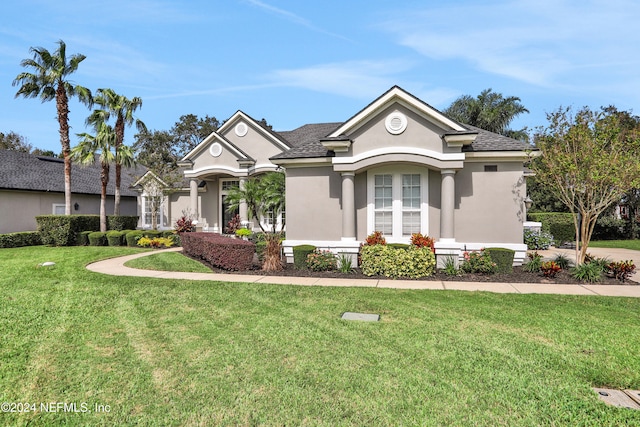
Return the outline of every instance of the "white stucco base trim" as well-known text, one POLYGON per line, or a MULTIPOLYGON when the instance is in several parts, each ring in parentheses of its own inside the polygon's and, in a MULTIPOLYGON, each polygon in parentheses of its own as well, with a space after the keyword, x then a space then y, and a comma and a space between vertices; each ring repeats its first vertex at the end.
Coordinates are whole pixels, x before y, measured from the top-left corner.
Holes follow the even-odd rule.
MULTIPOLYGON (((478 251, 484 248, 497 247, 515 250, 513 266, 517 266, 522 265, 526 257, 527 247, 525 244, 510 243, 505 243, 457 242, 453 239, 443 239, 435 243, 435 251, 438 262, 437 267, 442 269, 444 261, 447 257, 455 257, 460 263, 463 258, 464 251, 478 251)), ((336 254, 346 254, 351 256, 355 264, 361 243, 360 241, 345 240, 335 241, 307 240, 290 240, 288 239, 282 242, 283 251, 286 258, 286 263, 293 263, 293 247, 300 245, 312 245, 321 250, 328 250, 336 254)))

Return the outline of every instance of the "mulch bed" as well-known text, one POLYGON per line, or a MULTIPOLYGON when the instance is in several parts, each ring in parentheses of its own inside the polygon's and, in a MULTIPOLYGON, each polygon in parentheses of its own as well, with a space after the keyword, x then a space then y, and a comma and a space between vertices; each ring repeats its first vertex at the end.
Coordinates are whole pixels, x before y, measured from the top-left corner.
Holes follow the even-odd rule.
MULTIPOLYGON (((489 275, 481 274, 472 274, 468 273, 458 276, 449 276, 441 272, 437 272, 433 275, 428 277, 417 279, 402 279, 406 280, 445 281, 472 282, 524 283, 559 284, 588 284, 579 281, 572 277, 570 273, 566 271, 561 271, 554 279, 546 278, 541 274, 530 273, 523 270, 522 267, 514 267, 512 273, 494 274, 489 275)), ((228 271, 210 267, 208 264, 202 263, 213 270, 213 272, 223 274, 239 274, 273 276, 286 276, 330 278, 369 279, 390 279, 383 276, 366 276, 358 269, 354 269, 352 273, 347 274, 334 271, 320 272, 316 272, 308 270, 299 270, 294 268, 292 264, 285 264, 283 270, 271 272, 262 271, 259 265, 254 265, 252 269, 237 271, 228 271)), ((595 284, 604 285, 638 285, 638 282, 628 281, 623 283, 614 278, 603 276, 602 280, 595 284)))

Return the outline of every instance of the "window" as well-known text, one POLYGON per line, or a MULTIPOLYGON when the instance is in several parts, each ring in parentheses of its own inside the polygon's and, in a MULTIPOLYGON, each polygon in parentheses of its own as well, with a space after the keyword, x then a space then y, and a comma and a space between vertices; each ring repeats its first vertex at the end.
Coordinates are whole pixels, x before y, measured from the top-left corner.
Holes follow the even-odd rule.
POLYGON ((387 167, 368 171, 368 233, 375 231, 380 231, 392 242, 408 242, 411 234, 420 232, 428 235, 428 225, 427 216, 428 210, 427 199, 427 187, 428 171, 415 167, 405 167, 396 170, 387 167))
POLYGON ((156 215, 156 224, 158 228, 162 227, 164 225, 162 222, 163 200, 163 196, 157 196, 143 195, 142 198, 143 220, 143 226, 150 227, 153 225, 153 216, 154 210, 156 215))
POLYGON ((65 204, 53 204, 52 207, 52 213, 55 215, 64 215, 66 206, 65 204))

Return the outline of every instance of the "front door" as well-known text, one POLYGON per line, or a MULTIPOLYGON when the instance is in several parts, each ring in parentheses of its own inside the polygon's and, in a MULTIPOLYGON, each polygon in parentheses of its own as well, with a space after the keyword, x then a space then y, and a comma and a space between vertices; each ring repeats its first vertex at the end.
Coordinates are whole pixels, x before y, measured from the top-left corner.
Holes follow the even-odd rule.
POLYGON ((228 233, 227 229, 230 221, 237 215, 239 214, 239 210, 237 208, 233 210, 229 211, 229 204, 226 200, 227 196, 228 195, 224 194, 221 196, 222 202, 222 218, 223 216, 222 228, 224 233, 228 233))

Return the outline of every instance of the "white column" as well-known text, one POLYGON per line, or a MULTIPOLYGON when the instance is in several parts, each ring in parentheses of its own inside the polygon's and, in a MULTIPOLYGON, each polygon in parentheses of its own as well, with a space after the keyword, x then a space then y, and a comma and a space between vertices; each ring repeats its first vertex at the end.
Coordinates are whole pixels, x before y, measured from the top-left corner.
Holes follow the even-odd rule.
POLYGON ((199 220, 198 205, 198 183, 197 179, 193 178, 190 181, 190 208, 191 214, 195 220, 199 220))
POLYGON ((447 169, 441 171, 441 207, 440 230, 440 239, 444 241, 455 241, 455 223, 454 219, 455 203, 455 170, 447 169))
MULTIPOLYGON (((240 201, 239 208, 239 212, 241 223, 250 220, 250 218, 248 218, 248 213, 247 204, 245 200, 244 199, 240 201)), ((244 177, 239 179, 239 187, 242 191, 244 188, 248 178, 244 177)), ((259 221, 259 218, 255 220, 259 221)))
POLYGON ((348 240, 355 241, 356 239, 355 204, 355 188, 354 181, 355 173, 351 172, 345 172, 341 174, 342 178, 342 193, 341 197, 342 205, 342 240, 348 240))

